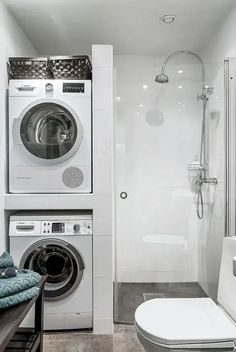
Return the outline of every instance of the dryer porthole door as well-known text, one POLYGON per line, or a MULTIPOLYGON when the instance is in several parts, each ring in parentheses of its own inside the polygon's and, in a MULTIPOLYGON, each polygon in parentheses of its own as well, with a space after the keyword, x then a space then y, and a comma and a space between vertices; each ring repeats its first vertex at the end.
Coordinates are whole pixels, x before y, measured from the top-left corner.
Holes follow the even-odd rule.
POLYGON ((27 249, 23 255, 20 264, 20 268, 29 269, 47 277, 46 280, 44 294, 46 301, 57 301, 65 298, 72 294, 79 286, 83 276, 85 265, 82 257, 78 250, 73 246, 65 241, 58 239, 44 239, 36 242, 27 249))
POLYGON ((79 119, 71 109, 58 102, 48 101, 44 102, 39 102, 28 108, 24 113, 21 120, 20 129, 20 136, 23 144, 29 153, 38 158, 49 161, 65 159, 75 152, 78 148, 81 142, 83 134, 82 126, 79 119))

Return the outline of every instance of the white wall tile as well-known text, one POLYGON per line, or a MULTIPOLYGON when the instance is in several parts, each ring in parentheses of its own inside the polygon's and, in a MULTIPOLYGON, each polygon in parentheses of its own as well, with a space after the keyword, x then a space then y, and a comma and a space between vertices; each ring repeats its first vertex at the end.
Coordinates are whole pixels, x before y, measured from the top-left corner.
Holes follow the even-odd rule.
POLYGON ((224 108, 224 68, 222 64, 208 64, 206 68, 208 79, 208 84, 214 86, 214 95, 210 97, 208 106, 209 142, 209 176, 218 178, 219 182, 216 186, 207 187, 204 193, 204 207, 205 213, 204 220, 199 222, 198 245, 198 280, 203 288, 210 297, 216 300, 219 276, 223 239, 225 231, 224 184, 224 127, 225 123, 224 108))
POLYGON ((93 214, 93 220, 94 240, 93 244, 94 266, 94 290, 93 294, 94 300, 94 310, 93 329, 95 333, 112 333, 113 329, 113 291, 112 268, 113 264, 112 251, 113 245, 112 241, 113 227, 113 214, 112 189, 113 185, 112 178, 113 177, 112 170, 113 126, 113 55, 112 46, 95 45, 92 49, 93 79, 93 117, 94 121, 93 125, 94 129, 94 191, 93 214))
POLYGON ((112 281, 109 276, 109 278, 95 278, 94 281, 94 290, 95 294, 94 295, 94 319, 109 319, 112 317, 113 311, 113 285, 112 281))
POLYGON ((113 112, 109 110, 96 110, 93 117, 94 123, 94 148, 95 152, 103 152, 112 151, 113 145, 113 112))
POLYGON ((154 80, 156 73, 160 72, 161 68, 150 63, 150 57, 146 58, 147 64, 133 65, 133 61, 138 60, 123 55, 123 61, 120 56, 116 66, 117 78, 116 95, 120 98, 116 101, 115 144, 116 220, 117 225, 116 229, 118 258, 118 274, 120 280, 135 281, 159 281, 160 278, 174 281, 195 280, 197 272, 197 247, 196 243, 197 231, 196 212, 193 194, 189 190, 188 171, 188 164, 194 160, 195 155, 199 155, 199 144, 201 129, 201 121, 202 105, 196 101, 196 97, 201 83, 199 78, 200 68, 198 64, 168 65, 168 73, 171 78, 169 85, 157 85, 154 80), (158 243, 146 243, 144 239, 151 235, 159 241, 158 243), (119 196, 122 191, 128 192, 128 199, 122 200, 119 196), (173 242, 178 239, 182 244, 178 246, 173 242), (180 76, 179 70, 183 71, 180 76), (159 242, 165 241, 164 245, 159 242), (147 86, 144 90, 143 84, 147 86))
POLYGON ((112 199, 111 195, 99 195, 96 197, 96 201, 93 212, 94 232, 94 236, 111 236, 113 233, 113 206, 112 199))
POLYGON ((99 86, 103 85, 107 87, 113 87, 113 71, 108 67, 95 67, 94 71, 93 72, 93 84, 97 85, 95 86, 99 86))
POLYGON ((94 68, 101 67, 108 67, 113 69, 113 46, 111 45, 93 45, 92 48, 92 64, 94 68))
POLYGON ((112 243, 113 239, 112 236, 94 236, 93 243, 93 249, 94 257, 93 255, 94 271, 94 276, 95 278, 100 277, 112 277, 112 263, 113 259, 112 243))
POLYGON ((93 99, 93 103, 94 111, 97 110, 112 110, 113 104, 113 93, 110 88, 105 85, 100 83, 101 82, 94 82, 93 87, 94 85, 94 90, 96 90, 96 94, 94 94, 93 99))
POLYGON ((94 157, 94 190, 95 194, 99 195, 100 194, 111 194, 113 190, 112 187, 113 182, 112 181, 112 153, 110 152, 95 152, 94 157))
POLYGON ((113 334, 113 318, 106 318, 104 319, 95 319, 93 323, 93 333, 98 334, 113 334))

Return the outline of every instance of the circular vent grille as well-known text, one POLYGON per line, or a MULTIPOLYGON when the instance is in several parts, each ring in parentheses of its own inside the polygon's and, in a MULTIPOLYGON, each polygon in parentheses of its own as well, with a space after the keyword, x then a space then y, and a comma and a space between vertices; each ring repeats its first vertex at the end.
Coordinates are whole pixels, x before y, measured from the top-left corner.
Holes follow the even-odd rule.
POLYGON ((64 185, 70 188, 76 188, 82 185, 84 178, 83 172, 78 168, 74 167, 69 167, 71 168, 67 168, 63 173, 62 178, 64 185))

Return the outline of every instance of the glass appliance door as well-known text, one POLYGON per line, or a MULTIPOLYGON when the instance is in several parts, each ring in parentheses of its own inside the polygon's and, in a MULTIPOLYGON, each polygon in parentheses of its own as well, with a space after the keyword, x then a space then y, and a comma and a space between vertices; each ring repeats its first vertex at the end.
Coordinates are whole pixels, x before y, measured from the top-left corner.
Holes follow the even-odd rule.
POLYGON ((20 135, 24 146, 31 154, 41 159, 50 160, 61 158, 71 151, 76 144, 77 139, 82 137, 82 126, 78 125, 72 113, 63 106, 52 102, 48 102, 44 103, 40 103, 30 108, 23 117, 20 128, 20 135))
POLYGON ((83 275, 84 267, 84 262, 79 252, 71 245, 64 241, 57 239, 46 239, 37 242, 27 249, 22 258, 20 265, 21 268, 33 270, 41 275, 47 276, 45 287, 45 301, 55 301, 63 299, 70 295, 78 288, 83 275))

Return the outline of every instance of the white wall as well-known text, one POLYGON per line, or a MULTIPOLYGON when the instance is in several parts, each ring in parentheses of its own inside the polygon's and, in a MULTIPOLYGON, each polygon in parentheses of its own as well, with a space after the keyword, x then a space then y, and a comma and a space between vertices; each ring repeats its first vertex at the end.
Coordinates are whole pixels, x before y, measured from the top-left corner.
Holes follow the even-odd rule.
POLYGON ((209 160, 210 176, 218 177, 218 185, 215 187, 209 187, 204 194, 204 199, 206 210, 206 216, 204 221, 199 224, 199 246, 198 250, 199 260, 198 264, 199 280, 200 284, 211 297, 216 298, 218 285, 219 273, 221 259, 222 243, 225 231, 224 208, 224 169, 225 165, 224 158, 224 84, 224 59, 228 57, 236 57, 236 43, 235 39, 236 25, 236 4, 231 12, 224 21, 217 32, 202 50, 201 55, 207 64, 206 68, 207 76, 207 83, 214 87, 214 93, 209 102, 209 160))
POLYGON ((149 56, 145 57, 137 56, 115 56, 115 64, 117 77, 116 92, 116 172, 116 211, 117 261, 117 277, 118 281, 141 282, 160 282, 197 281, 197 224, 195 206, 193 196, 189 189, 187 167, 194 159, 194 155, 199 154, 200 132, 202 115, 201 104, 195 99, 201 88, 200 73, 200 67, 193 58, 189 60, 193 64, 168 65, 167 70, 170 77, 170 82, 167 86, 154 83, 155 76, 161 69, 159 64, 162 59, 149 56), (123 191, 128 192, 127 200, 122 200, 118 195, 123 191), (148 85, 147 89, 143 89, 144 84, 148 85), (180 69, 184 73, 177 73, 180 69))
POLYGON ((0 254, 5 248, 4 214, 3 195, 6 190, 6 152, 6 138, 7 134, 6 130, 7 102, 7 88, 8 84, 7 73, 7 61, 10 56, 26 56, 35 55, 36 51, 12 16, 2 3, 0 1, 0 78, 1 76, 0 85, 0 155, 0 228, 0 254))
POLYGON ((236 57, 236 44, 235 40, 236 24, 236 4, 233 9, 225 19, 219 29, 211 39, 211 40, 206 43, 204 48, 202 48, 202 54, 207 62, 212 63, 222 62, 226 57, 236 57))
POLYGON ((220 265, 221 257, 222 243, 225 231, 224 208, 224 174, 225 170, 224 153, 224 126, 225 122, 224 115, 224 67, 223 62, 216 64, 210 64, 206 65, 207 75, 207 83, 214 87, 214 93, 209 99, 208 117, 209 165, 209 176, 217 178, 218 182, 217 186, 209 186, 205 187, 204 196, 204 205, 205 215, 203 220, 199 221, 198 250, 198 281, 209 296, 216 299, 220 265))
POLYGON ((92 205, 92 200, 89 208, 93 208, 93 276, 94 280, 93 285, 93 332, 101 334, 108 334, 113 332, 113 280, 112 276, 113 272, 113 207, 113 110, 113 47, 110 45, 92 45, 92 52, 93 80, 93 122, 94 144, 94 154, 93 158, 94 166, 94 205, 92 205))

